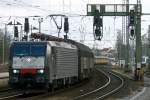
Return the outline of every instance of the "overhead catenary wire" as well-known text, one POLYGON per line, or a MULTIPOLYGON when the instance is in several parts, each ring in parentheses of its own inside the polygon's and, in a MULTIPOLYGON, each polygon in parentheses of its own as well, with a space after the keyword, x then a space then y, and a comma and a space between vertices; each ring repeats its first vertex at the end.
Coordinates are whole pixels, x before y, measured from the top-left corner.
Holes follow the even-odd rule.
MULTIPOLYGON (((29 4, 26 2, 21 0, 15 0, 16 4, 13 5, 17 5, 17 2, 18 4, 19 5, 21 6, 19 7, 27 7, 27 9, 33 8, 32 9, 34 10, 32 11, 41 9, 43 8, 39 8, 37 5, 37 7, 29 4), (19 1, 21 2, 19 3, 18 3, 19 1)), ((86 18, 86 15, 82 14, 77 14, 79 13, 74 14, 64 13, 69 15, 69 17, 82 17, 82 16, 86 18)), ((85 0, 81 1, 82 3, 80 4, 85 5, 85 2, 88 2, 89 4, 89 0, 85 0)), ((42 9, 44 10, 40 10, 45 12, 46 12, 46 13, 50 11, 51 10, 42 9)), ((86 28, 84 28, 84 31, 86 31, 86 28)), ((83 27, 85 27, 86 23, 85 26, 83 23, 83 27)), ((85 22, 85 21, 84 20, 84 22, 85 22)))
POLYGON ((29 10, 31 10, 31 9, 38 12, 41 11, 44 13, 49 13, 50 11, 51 10, 44 9, 37 6, 34 6, 22 1, 22 0, 17 1, 17 0, 13 2, 8 1, 0 0, 0 2, 5 2, 2 4, 4 4, 6 8, 7 6, 14 7, 20 7, 20 8, 24 7, 29 10))

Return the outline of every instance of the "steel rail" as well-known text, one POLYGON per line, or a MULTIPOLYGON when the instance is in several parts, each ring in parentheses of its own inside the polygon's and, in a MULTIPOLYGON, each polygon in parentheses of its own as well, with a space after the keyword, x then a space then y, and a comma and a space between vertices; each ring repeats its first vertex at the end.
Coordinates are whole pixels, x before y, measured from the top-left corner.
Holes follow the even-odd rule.
POLYGON ((24 94, 21 93, 17 94, 8 96, 0 97, 0 100, 10 99, 13 98, 23 95, 24 94))
POLYGON ((75 100, 81 98, 90 94, 92 94, 106 87, 110 84, 111 80, 109 76, 110 75, 107 75, 104 71, 97 69, 99 71, 107 77, 108 81, 108 82, 99 88, 94 90, 82 95, 78 96, 72 99, 75 100))
POLYGON ((7 77, 0 77, 0 79, 8 79, 10 77, 5 76, 7 77))
POLYGON ((111 72, 109 72, 109 73, 118 78, 121 80, 121 84, 116 88, 109 92, 93 100, 99 100, 104 98, 116 92, 123 87, 124 83, 124 79, 117 75, 111 72))
POLYGON ((18 92, 20 91, 16 92, 18 91, 13 91, 13 89, 12 88, 8 88, 6 89, 0 90, 0 100, 10 99, 16 97, 23 95, 23 94, 20 90, 21 93, 18 92))

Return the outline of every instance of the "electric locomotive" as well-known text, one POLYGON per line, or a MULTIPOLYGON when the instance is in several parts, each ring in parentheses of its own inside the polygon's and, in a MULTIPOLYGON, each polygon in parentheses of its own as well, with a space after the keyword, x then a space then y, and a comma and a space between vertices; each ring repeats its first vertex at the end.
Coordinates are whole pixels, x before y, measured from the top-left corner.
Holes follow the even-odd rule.
POLYGON ((14 42, 11 44, 10 51, 10 56, 9 77, 9 83, 11 87, 21 89, 27 88, 31 89, 34 88, 41 89, 39 88, 46 89, 51 89, 74 84, 80 81, 89 77, 91 73, 92 69, 94 65, 94 59, 92 51, 86 46, 82 44, 67 40, 70 42, 58 41, 44 41, 36 42, 32 41, 28 42, 14 42))

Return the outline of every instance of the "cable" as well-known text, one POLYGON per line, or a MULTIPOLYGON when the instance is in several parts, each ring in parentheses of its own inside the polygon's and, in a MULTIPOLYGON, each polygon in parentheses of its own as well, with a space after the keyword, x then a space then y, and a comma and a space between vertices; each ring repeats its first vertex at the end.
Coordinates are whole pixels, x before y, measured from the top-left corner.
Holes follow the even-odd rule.
MULTIPOLYGON (((7 1, 2 1, 2 2, 10 3, 10 6, 14 6, 23 7, 30 7, 31 8, 40 10, 48 13, 49 11, 50 13, 50 10, 46 10, 46 9, 39 8, 36 6, 35 6, 28 4, 25 2, 18 0, 20 1, 11 2, 11 3, 7 1)), ((6 5, 7 7, 7 4, 6 5)), ((0 2, 1 2, 1 1, 0 1, 0 2)))
POLYGON ((79 27, 79 31, 81 35, 83 43, 84 43, 85 39, 85 37, 86 29, 84 28, 85 26, 84 20, 85 16, 82 17, 80 23, 81 21, 81 26, 79 27))
POLYGON ((113 22, 114 26, 114 37, 116 37, 116 30, 115 32, 116 28, 116 17, 114 17, 114 24, 113 22))

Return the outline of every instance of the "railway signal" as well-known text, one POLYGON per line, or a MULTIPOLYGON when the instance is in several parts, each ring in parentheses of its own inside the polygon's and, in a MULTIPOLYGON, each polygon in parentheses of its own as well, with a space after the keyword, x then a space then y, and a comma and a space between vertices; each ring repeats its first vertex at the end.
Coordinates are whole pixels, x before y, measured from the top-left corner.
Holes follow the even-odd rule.
POLYGON ((130 26, 134 26, 135 24, 135 11, 134 10, 130 10, 130 26))
POLYGON ((93 21, 93 28, 94 38, 98 40, 101 40, 103 36, 103 20, 101 16, 99 14, 99 9, 98 11, 96 8, 95 13, 93 21))
MULTIPOLYGON (((137 4, 88 4, 87 7, 87 15, 89 16, 93 16, 95 17, 94 24, 93 22, 94 29, 95 30, 94 32, 100 32, 96 30, 98 29, 100 30, 101 28, 101 31, 102 34, 97 34, 103 36, 103 31, 103 27, 99 28, 99 27, 97 23, 98 19, 98 16, 101 16, 103 19, 103 16, 128 16, 130 17, 129 22, 129 28, 131 25, 131 29, 133 26, 133 30, 132 28, 130 35, 131 34, 132 37, 135 33, 136 41, 135 60, 136 64, 135 65, 135 69, 139 68, 140 71, 142 71, 141 64, 141 50, 142 52, 141 43, 141 20, 142 10, 142 6, 140 0, 137 0, 137 4), (124 8, 128 8, 127 9, 121 10, 120 7, 124 8), (128 7, 129 8, 134 8, 129 11, 128 7), (107 8, 111 8, 112 9, 107 9, 107 8), (94 27, 98 27, 98 28, 96 28, 94 27)), ((135 77, 143 77, 142 75, 140 76, 136 71, 136 73, 135 77)), ((129 62, 127 59, 126 61, 127 67, 129 62)), ((140 80, 143 78, 138 78, 136 79, 140 80)), ((98 39, 100 39, 99 37, 98 39)), ((95 33, 94 34, 95 36, 95 33)))
POLYGON ((135 25, 135 12, 132 8, 132 10, 130 10, 129 17, 129 27, 131 27, 130 32, 130 36, 133 37, 134 37, 135 33, 135 27, 134 29, 135 25))
POLYGON ((18 26, 19 26, 23 25, 19 22, 14 20, 15 21, 10 21, 7 25, 13 26, 14 33, 14 37, 15 41, 17 41, 19 37, 18 26))

